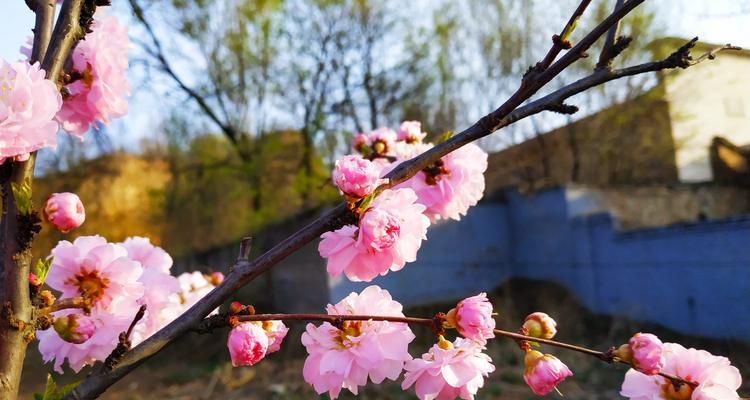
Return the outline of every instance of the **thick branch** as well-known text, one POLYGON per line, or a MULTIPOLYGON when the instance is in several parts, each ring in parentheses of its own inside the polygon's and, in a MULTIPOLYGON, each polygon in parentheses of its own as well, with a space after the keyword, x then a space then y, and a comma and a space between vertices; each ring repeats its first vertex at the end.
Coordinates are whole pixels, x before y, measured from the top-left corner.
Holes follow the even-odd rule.
MULTIPOLYGON (((451 151, 526 117, 543 111, 553 104, 560 104, 567 98, 599 84, 625 76, 681 66, 687 50, 683 47, 667 59, 614 71, 600 71, 552 93, 523 107, 517 108, 541 87, 583 54, 596 40, 632 9, 644 0, 630 0, 583 38, 581 42, 543 72, 525 84, 503 105, 467 129, 419 156, 402 163, 389 174, 390 186, 404 181, 451 151)), ((110 371, 93 373, 66 398, 71 399, 86 399, 96 397, 113 384, 168 344, 200 324, 204 317, 229 298, 239 289, 273 267, 279 262, 325 232, 336 229, 345 223, 348 211, 347 204, 340 204, 254 260, 238 260, 222 284, 217 287, 202 300, 177 319, 145 341, 125 354, 117 367, 110 371)))
POLYGON ((85 33, 84 29, 80 26, 81 13, 83 6, 84 0, 66 0, 63 4, 50 41, 50 46, 45 55, 42 63, 42 67, 46 72, 47 78, 58 84, 58 88, 62 84, 58 79, 63 69, 65 63, 72 49, 77 42, 84 37, 85 33))

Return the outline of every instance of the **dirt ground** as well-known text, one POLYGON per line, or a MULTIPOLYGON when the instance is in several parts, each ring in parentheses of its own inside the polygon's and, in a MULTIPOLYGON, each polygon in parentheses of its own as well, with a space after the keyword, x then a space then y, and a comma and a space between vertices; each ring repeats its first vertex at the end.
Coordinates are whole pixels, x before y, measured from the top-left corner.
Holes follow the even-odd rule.
MULTIPOLYGON (((192 334, 166 349, 104 394, 102 399, 125 400, 166 399, 174 400, 211 399, 312 399, 320 397, 301 378, 305 352, 298 339, 304 324, 293 326, 281 350, 253 367, 231 368, 225 344, 226 331, 210 335, 192 334)), ((547 283, 524 280, 514 280, 491 292, 490 297, 498 314, 498 328, 516 331, 525 315, 534 311, 545 311, 558 321, 558 339, 602 350, 625 342, 632 333, 640 331, 656 333, 665 341, 678 342, 688 347, 703 348, 715 354, 729 357, 747 380, 750 366, 750 345, 739 342, 688 337, 658 326, 591 314, 561 287, 547 283)), ((555 354, 570 367, 575 374, 558 387, 567 399, 593 400, 618 399, 619 388, 626 370, 625 366, 609 365, 593 358, 564 350, 544 348, 545 352, 555 354)), ((538 399, 523 383, 523 355, 513 341, 500 338, 488 344, 488 353, 492 358, 497 370, 485 380, 485 386, 478 394, 477 399, 527 400, 538 399)), ((41 359, 33 345, 27 358, 21 398, 30 398, 32 392, 41 392, 48 366, 42 366, 41 359)), ((412 391, 403 391, 395 381, 379 385, 368 385, 356 396, 343 394, 340 399, 417 399, 412 391)), ((434 339, 428 329, 413 327, 417 338, 411 347, 412 356, 417 356, 428 349, 434 339)), ((453 305, 436 305, 411 309, 405 314, 415 316, 430 316, 439 311, 448 311, 453 305)), ((61 383, 72 382, 85 376, 85 369, 78 377, 70 373, 58 378, 61 383)), ((746 382, 741 393, 750 395, 750 386, 746 382)), ((547 398, 559 398, 553 391, 547 398)))

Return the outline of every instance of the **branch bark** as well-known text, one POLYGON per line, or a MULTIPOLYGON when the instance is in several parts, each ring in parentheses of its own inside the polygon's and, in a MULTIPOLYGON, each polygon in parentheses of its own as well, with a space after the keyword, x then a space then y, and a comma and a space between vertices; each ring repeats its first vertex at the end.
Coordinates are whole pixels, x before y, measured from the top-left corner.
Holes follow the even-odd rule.
MULTIPOLYGON (((1 260, 0 303, 4 309, 0 320, 0 398, 11 399, 17 396, 21 374, 27 346, 34 337, 34 329, 36 313, 31 303, 28 277, 31 263, 31 254, 30 247, 38 228, 38 218, 36 212, 31 209, 26 215, 18 211, 12 189, 13 185, 32 184, 36 154, 32 153, 27 161, 13 162, 9 159, 2 167, 2 221, 0 235, 1 260)), ((66 0, 63 4, 57 23, 53 29, 53 21, 55 6, 55 0, 38 0, 32 8, 36 14, 32 55, 32 62, 44 58, 41 66, 46 72, 46 77, 61 86, 58 79, 68 56, 75 43, 83 37, 84 31, 80 25, 84 0, 66 0)), ((87 9, 91 14, 96 7, 93 0, 88 0, 87 9)))
MULTIPOLYGON (((565 99, 598 85, 622 77, 664 69, 691 66, 689 52, 693 42, 687 44, 665 59, 613 71, 599 70, 589 76, 564 87, 524 106, 518 107, 570 64, 582 57, 589 47, 629 12, 645 0, 630 0, 603 21, 555 63, 537 73, 527 76, 516 93, 500 107, 467 129, 419 156, 402 163, 390 173, 387 188, 404 181, 450 152, 466 144, 488 135, 521 119, 563 104, 565 99)), ((252 261, 242 258, 238 259, 223 282, 184 314, 142 343, 123 355, 117 366, 109 371, 94 372, 65 399, 90 399, 102 394, 105 390, 155 354, 168 344, 198 326, 209 313, 228 299, 243 286, 252 281, 282 260, 325 232, 336 229, 346 223, 348 210, 347 205, 342 203, 252 261)))

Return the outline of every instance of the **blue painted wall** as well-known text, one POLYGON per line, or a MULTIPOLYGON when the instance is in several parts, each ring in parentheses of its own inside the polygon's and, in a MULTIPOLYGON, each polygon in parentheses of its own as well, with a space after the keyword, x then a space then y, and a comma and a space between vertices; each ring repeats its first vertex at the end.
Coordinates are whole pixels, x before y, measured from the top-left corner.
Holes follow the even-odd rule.
MULTIPOLYGON (((627 316, 637 320, 657 322, 685 333, 724 338, 731 337, 750 340, 750 257, 750 216, 720 221, 710 221, 653 229, 623 232, 616 230, 616 223, 607 213, 572 217, 565 188, 546 191, 529 198, 512 191, 507 193, 503 202, 488 202, 473 208, 462 221, 437 224, 428 230, 428 239, 420 250, 418 261, 408 265, 400 272, 380 277, 372 282, 390 290, 395 298, 409 306, 457 298, 494 288, 511 277, 522 277, 553 281, 566 287, 578 296, 583 303, 595 312, 627 316)), ((331 302, 365 286, 340 279, 329 282, 331 302)))

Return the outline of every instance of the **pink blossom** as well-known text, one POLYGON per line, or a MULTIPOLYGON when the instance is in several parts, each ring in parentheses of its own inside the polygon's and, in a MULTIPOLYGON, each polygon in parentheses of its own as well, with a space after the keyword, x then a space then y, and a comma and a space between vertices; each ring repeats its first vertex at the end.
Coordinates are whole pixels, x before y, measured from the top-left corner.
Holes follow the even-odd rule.
POLYGON ((71 56, 73 63, 73 74, 79 78, 65 86, 68 94, 57 117, 66 131, 81 138, 91 124, 97 121, 108 124, 110 118, 123 116, 127 111, 127 102, 125 98, 130 95, 130 88, 126 77, 129 43, 126 27, 118 21, 116 17, 107 14, 101 9, 95 13, 90 33, 74 48, 71 56))
MULTIPOLYGON (((328 392, 331 398, 336 399, 343 387, 357 395, 359 386, 366 385, 368 378, 375 383, 381 383, 384 379, 397 380, 406 361, 411 359, 408 350, 408 345, 415 337, 407 324, 384 321, 345 321, 341 330, 326 322, 319 326, 308 324, 302 336, 302 342, 309 354, 304 364, 303 373, 305 381, 312 385, 318 394, 328 392)), ((353 293, 335 305, 329 305, 327 309, 328 315, 372 315, 403 316, 402 305, 393 300, 388 292, 376 286, 369 286, 359 294, 353 293)))
POLYGON ((647 333, 636 333, 629 341, 629 345, 632 356, 632 364, 635 369, 647 375, 655 375, 659 373, 664 366, 663 345, 657 336, 647 333))
POLYGON ((138 237, 132 237, 125 240, 122 244, 128 252, 128 258, 140 262, 144 270, 139 280, 144 286, 144 294, 137 303, 147 306, 145 316, 137 326, 133 335, 132 343, 136 344, 147 338, 180 315, 182 311, 182 307, 174 295, 180 292, 181 287, 177 279, 169 273, 173 262, 168 253, 159 247, 152 245, 148 238, 138 237))
POLYGON ((493 317, 493 309, 492 305, 488 300, 485 293, 480 294, 460 301, 457 306, 448 313, 448 320, 451 325, 456 327, 460 334, 466 338, 477 342, 484 345, 488 339, 495 337, 493 330, 495 329, 496 323, 493 317))
POLYGON ((460 338, 456 338, 453 344, 447 341, 436 344, 420 358, 407 361, 405 367, 406 373, 401 387, 405 390, 414 385, 418 399, 449 399, 460 398, 466 400, 474 399, 474 396, 483 385, 485 377, 495 370, 490 357, 482 352, 484 347, 473 341, 460 338))
POLYGON ((410 187, 416 192, 419 199, 418 202, 426 206, 425 214, 433 220, 442 218, 458 220, 473 206, 482 198, 485 186, 484 173, 487 168, 487 153, 475 145, 470 143, 448 154, 429 167, 419 172, 413 178, 396 187, 410 187))
POLYGON ((144 286, 139 280, 144 271, 141 264, 128 258, 128 251, 121 245, 109 243, 100 236, 80 236, 72 243, 61 240, 51 252, 53 259, 46 281, 51 288, 62 292, 61 299, 79 296, 90 301, 94 307, 105 309, 111 313, 119 314, 123 313, 132 318, 138 308, 138 300, 144 295, 144 286))
MULTIPOLYGON (((181 304, 181 313, 185 312, 216 287, 213 283, 211 278, 198 271, 187 272, 182 274, 177 277, 178 282, 180 286, 180 292, 170 296, 170 300, 181 304)), ((211 313, 214 314, 218 312, 218 308, 211 313)))
POLYGON ((267 354, 273 353, 279 350, 282 342, 289 330, 282 321, 271 320, 273 321, 263 321, 262 326, 266 333, 268 337, 268 345, 267 354))
POLYGON ((227 344, 232 362, 233 367, 246 366, 251 366, 262 360, 266 355, 269 344, 268 336, 259 323, 250 322, 246 323, 242 323, 233 328, 229 334, 227 344))
POLYGON ((538 338, 548 339, 552 339, 557 333, 555 320, 545 313, 541 312, 534 312, 526 317, 523 326, 523 330, 526 335, 538 338))
POLYGON ((661 371, 700 384, 694 389, 687 385, 680 385, 678 389, 665 378, 658 375, 646 375, 633 369, 626 373, 620 394, 632 400, 674 399, 707 400, 736 400, 741 399, 736 390, 741 386, 741 376, 737 368, 733 367, 727 358, 713 355, 705 351, 692 348, 688 349, 678 344, 672 343, 664 343, 663 348, 664 366, 661 371))
POLYGON ((343 272, 351 281, 369 281, 379 275, 384 275, 389 271, 397 271, 404 267, 405 263, 414 261, 422 240, 426 239, 426 231, 430 221, 422 213, 424 206, 415 203, 417 195, 410 189, 384 190, 371 202, 370 207, 360 219, 359 226, 347 225, 336 231, 324 233, 318 249, 321 256, 328 259, 327 270, 334 277, 343 272))
POLYGON ((17 161, 28 159, 30 153, 44 147, 55 147, 58 124, 53 118, 62 105, 62 98, 54 83, 49 80, 45 79, 45 72, 40 69, 39 63, 31 65, 25 62, 8 63, 0 59, 0 163, 4 162, 6 158, 13 158, 17 161))
POLYGON ((82 314, 70 313, 72 314, 62 315, 54 319, 53 327, 62 340, 72 343, 77 344, 83 343, 92 337, 95 332, 95 325, 92 319, 82 314))
POLYGON ((372 192, 376 187, 386 181, 378 177, 381 169, 372 162, 356 155, 348 155, 336 161, 333 173, 333 180, 337 187, 347 196, 354 199, 358 199, 366 196, 372 192))
POLYGON ((66 192, 62 193, 53 193, 45 204, 44 213, 48 221, 54 225, 60 231, 64 233, 80 226, 85 221, 85 212, 84 207, 79 197, 73 193, 66 192))
POLYGON ((534 393, 540 396, 544 396, 550 392, 560 383, 568 377, 573 375, 569 368, 557 358, 548 354, 543 354, 535 350, 527 350, 525 358, 525 365, 524 380, 534 393))
POLYGON ((377 155, 389 155, 393 150, 398 137, 397 133, 393 129, 382 127, 373 131, 368 134, 368 141, 371 148, 377 155))
POLYGON ((89 324, 93 323, 93 332, 88 339, 80 343, 73 343, 62 338, 55 329, 49 329, 42 331, 37 331, 37 337, 39 341, 38 347, 44 361, 49 362, 54 360, 54 369, 59 373, 63 373, 62 365, 66 359, 72 371, 79 372, 85 365, 92 365, 97 361, 104 361, 116 346, 118 342, 118 337, 120 333, 127 330, 135 313, 130 314, 124 313, 114 314, 102 309, 95 308, 89 316, 84 316, 80 310, 62 310, 52 314, 57 319, 73 314, 79 315, 77 322, 87 325, 87 336, 90 329, 89 324))
POLYGON ((401 123, 398 133, 397 139, 400 141, 404 141, 408 143, 421 143, 427 134, 421 131, 421 123, 418 121, 405 121, 401 123))

